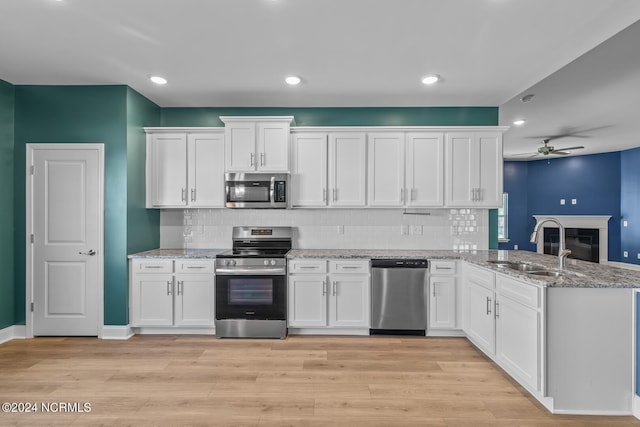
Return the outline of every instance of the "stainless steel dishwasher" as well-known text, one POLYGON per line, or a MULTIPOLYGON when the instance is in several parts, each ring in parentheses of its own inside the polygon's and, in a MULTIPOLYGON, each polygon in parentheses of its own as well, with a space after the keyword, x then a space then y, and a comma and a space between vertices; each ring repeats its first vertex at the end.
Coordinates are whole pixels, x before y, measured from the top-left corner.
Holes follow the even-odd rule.
POLYGON ((380 334, 425 335, 427 326, 427 311, 428 261, 424 259, 372 259, 372 266, 371 329, 370 334, 380 334))

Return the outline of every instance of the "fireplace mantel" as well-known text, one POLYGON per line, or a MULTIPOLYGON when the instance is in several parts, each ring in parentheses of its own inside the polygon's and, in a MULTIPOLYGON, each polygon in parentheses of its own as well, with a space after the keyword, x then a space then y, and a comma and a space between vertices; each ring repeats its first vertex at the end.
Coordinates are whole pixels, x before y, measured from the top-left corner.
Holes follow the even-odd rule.
MULTIPOLYGON (((600 245, 599 260, 601 264, 608 264, 608 222, 612 216, 594 215, 533 215, 537 222, 552 218, 557 220, 566 228, 583 228, 598 229, 600 245)), ((537 253, 544 253, 544 243, 543 239, 538 239, 537 248, 537 253)), ((554 223, 550 222, 542 225, 541 234, 544 234, 544 228, 558 228, 554 223)))

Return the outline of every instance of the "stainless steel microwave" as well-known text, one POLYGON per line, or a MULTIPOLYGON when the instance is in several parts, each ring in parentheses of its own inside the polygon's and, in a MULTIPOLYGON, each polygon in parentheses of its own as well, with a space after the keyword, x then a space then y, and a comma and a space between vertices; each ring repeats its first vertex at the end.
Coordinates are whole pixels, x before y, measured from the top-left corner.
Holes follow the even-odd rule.
POLYGON ((241 208, 250 209, 255 208, 270 209, 283 209, 287 208, 288 200, 290 176, 285 173, 272 174, 266 173, 225 173, 226 208, 241 208))

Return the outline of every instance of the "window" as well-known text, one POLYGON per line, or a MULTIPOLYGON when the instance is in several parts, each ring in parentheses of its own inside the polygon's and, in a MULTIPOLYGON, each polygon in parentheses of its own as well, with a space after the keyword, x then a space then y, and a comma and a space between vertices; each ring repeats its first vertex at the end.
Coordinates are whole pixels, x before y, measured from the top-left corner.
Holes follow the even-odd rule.
POLYGON ((498 209, 498 242, 506 242, 509 240, 508 237, 508 193, 503 193, 503 200, 502 207, 498 209))

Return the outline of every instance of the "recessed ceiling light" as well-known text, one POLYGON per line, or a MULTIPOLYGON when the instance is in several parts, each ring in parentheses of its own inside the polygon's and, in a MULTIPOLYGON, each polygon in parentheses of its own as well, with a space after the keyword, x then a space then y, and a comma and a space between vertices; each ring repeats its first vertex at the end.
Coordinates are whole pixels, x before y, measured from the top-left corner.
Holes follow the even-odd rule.
POLYGON ((153 83, 160 85, 162 85, 167 84, 167 80, 165 78, 158 76, 151 76, 150 79, 153 83))
POLYGON ((525 103, 529 102, 533 99, 535 95, 533 94, 530 94, 526 95, 521 98, 520 97, 521 102, 525 103))
POLYGON ((440 78, 439 76, 434 74, 435 75, 430 75, 423 77, 422 82, 422 83, 426 85, 430 85, 436 83, 440 78))
POLYGON ((527 120, 522 119, 518 119, 514 121, 513 122, 514 125, 519 126, 523 125, 526 121, 527 120))
POLYGON ((301 82, 301 78, 297 76, 289 76, 285 78, 285 82, 290 85, 297 85, 301 82))

